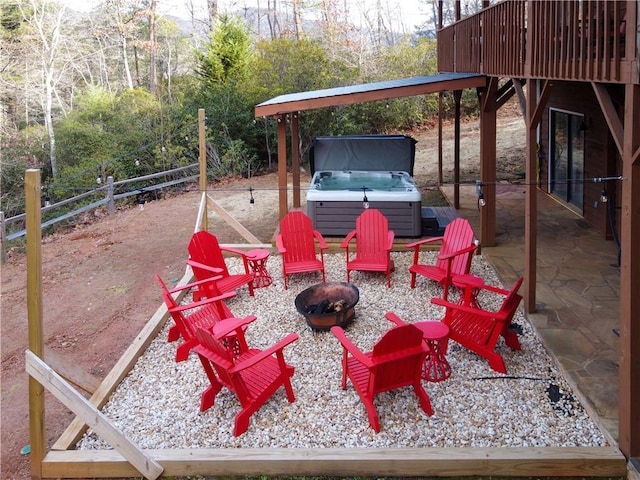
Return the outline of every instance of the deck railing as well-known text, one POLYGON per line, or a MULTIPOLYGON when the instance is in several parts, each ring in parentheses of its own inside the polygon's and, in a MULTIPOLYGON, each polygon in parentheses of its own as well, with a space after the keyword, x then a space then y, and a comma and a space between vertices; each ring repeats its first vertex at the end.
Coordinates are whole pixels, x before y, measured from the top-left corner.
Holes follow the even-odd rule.
POLYGON ((637 56, 634 27, 627 29, 627 8, 635 2, 596 0, 587 1, 573 0, 554 1, 534 0, 509 0, 495 4, 474 15, 438 31, 438 70, 442 72, 468 72, 519 78, 541 78, 625 83, 637 83, 637 69, 633 67, 637 56))

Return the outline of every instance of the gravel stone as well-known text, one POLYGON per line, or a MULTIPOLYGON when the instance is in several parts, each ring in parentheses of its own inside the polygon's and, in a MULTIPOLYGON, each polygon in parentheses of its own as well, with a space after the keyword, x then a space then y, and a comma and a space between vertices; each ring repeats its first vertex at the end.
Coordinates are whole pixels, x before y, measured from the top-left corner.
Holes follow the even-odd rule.
MULTIPOLYGON (((377 434, 370 428, 364 406, 349 381, 346 390, 341 389, 341 346, 331 333, 312 331, 293 305, 296 294, 321 281, 320 273, 299 274, 290 277, 288 290, 284 290, 280 255, 271 255, 267 265, 274 281, 271 286, 255 290, 254 299, 244 287, 227 303, 237 317, 253 314, 258 316, 245 333, 251 347, 267 348, 290 332, 299 333, 299 340, 285 349, 285 360, 296 368, 292 381, 296 401, 290 405, 282 388, 252 416, 248 431, 239 437, 233 437, 234 418, 239 409, 237 398, 225 388, 217 395, 213 408, 199 413, 200 396, 209 384, 196 353, 180 364, 174 361, 176 343, 167 343, 168 323, 117 389, 102 410, 135 444, 147 449, 228 448, 270 448, 519 447, 552 447, 607 446, 608 441, 580 403, 520 309, 514 319, 523 350, 511 351, 500 338, 496 349, 504 358, 508 371, 506 375, 491 370, 486 360, 451 341, 447 356, 452 368, 451 378, 439 383, 423 382, 435 411, 431 418, 421 410, 411 386, 377 395, 375 402, 382 430, 377 434)), ((430 303, 430 298, 442 296, 442 287, 419 275, 415 289, 409 288, 410 252, 395 252, 391 255, 396 265, 391 288, 387 288, 385 275, 379 273, 353 272, 350 279, 361 291, 355 319, 346 330, 347 336, 363 351, 370 350, 378 338, 393 325, 383 315, 392 310, 408 323, 443 317, 444 309, 430 303)), ((344 254, 325 254, 327 281, 346 281, 344 254)), ((471 273, 483 277, 488 284, 501 286, 493 268, 482 256, 474 256, 471 273)), ((78 449, 111 449, 90 429, 78 443, 78 449)), ((478 298, 484 308, 497 309, 502 301, 494 295, 484 293, 478 298)), ((421 252, 421 263, 435 263, 436 251, 421 252)), ((232 272, 241 271, 241 263, 230 257, 228 264, 232 272)), ((458 294, 453 290, 450 299, 458 294)))

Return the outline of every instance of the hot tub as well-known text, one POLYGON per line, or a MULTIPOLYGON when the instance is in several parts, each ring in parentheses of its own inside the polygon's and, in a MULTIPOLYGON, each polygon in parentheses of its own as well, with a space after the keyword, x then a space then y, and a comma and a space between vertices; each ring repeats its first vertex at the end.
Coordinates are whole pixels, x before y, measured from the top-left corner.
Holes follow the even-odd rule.
POLYGON ((398 237, 417 237, 421 235, 421 195, 412 176, 415 156, 415 139, 404 135, 354 135, 333 137, 315 137, 310 152, 310 164, 312 177, 307 194, 307 213, 313 221, 314 228, 326 236, 344 236, 354 229, 356 218, 367 208, 378 208, 388 219, 390 227, 398 237))
POLYGON ((389 227, 398 236, 416 237, 421 235, 421 195, 412 177, 405 171, 323 171, 314 172, 307 194, 307 212, 314 224, 314 228, 324 235, 343 236, 355 228, 355 221, 365 208, 377 208, 389 219, 389 227))

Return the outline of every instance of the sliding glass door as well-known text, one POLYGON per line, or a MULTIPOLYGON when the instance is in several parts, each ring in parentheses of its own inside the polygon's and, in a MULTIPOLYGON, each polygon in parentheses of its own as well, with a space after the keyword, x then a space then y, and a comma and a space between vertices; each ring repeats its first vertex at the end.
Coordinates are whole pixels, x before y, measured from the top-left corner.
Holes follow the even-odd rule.
POLYGON ((585 124, 583 115, 555 109, 550 109, 550 123, 549 188, 550 193, 569 204, 581 213, 583 209, 584 155, 584 144, 585 124))

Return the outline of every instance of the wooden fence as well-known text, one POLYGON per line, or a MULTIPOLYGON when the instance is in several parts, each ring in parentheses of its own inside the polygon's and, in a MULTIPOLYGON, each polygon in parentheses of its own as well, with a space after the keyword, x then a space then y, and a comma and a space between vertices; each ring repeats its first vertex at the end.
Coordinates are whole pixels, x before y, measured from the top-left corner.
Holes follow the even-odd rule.
MULTIPOLYGON (((113 177, 109 176, 105 185, 91 190, 81 194, 41 208, 41 215, 71 205, 80 205, 76 208, 41 223, 43 228, 47 227, 106 205, 109 215, 115 214, 115 202, 135 195, 142 199, 145 194, 180 184, 197 182, 200 177, 199 173, 191 175, 186 175, 191 170, 199 168, 199 163, 194 163, 189 165, 140 177, 114 182, 113 177), (178 174, 185 175, 174 179, 141 187, 127 188, 135 183, 152 181, 164 177, 173 177, 178 174), (94 196, 104 195, 100 199, 91 201, 94 196), (120 189, 127 189, 121 193, 115 193, 120 189)), ((0 212, 0 263, 4 263, 6 259, 7 242, 26 236, 26 213, 4 219, 4 212, 0 212)))

